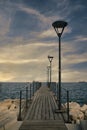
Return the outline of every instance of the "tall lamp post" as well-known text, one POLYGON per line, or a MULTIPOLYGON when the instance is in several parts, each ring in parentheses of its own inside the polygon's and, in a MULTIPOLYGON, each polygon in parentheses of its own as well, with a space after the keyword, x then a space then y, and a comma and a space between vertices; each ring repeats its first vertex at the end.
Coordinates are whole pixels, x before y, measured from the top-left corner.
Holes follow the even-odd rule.
POLYGON ((48 59, 50 63, 50 83, 49 87, 51 87, 51 76, 52 64, 53 56, 48 56, 48 59))
POLYGON ((51 25, 54 27, 55 31, 56 32, 59 39, 59 51, 58 49, 59 55, 58 53, 59 59, 59 69, 58 67, 59 71, 59 110, 61 110, 61 37, 65 27, 67 26, 67 22, 63 21, 56 21, 51 25))
POLYGON ((50 66, 47 66, 47 85, 49 88, 49 76, 50 66))

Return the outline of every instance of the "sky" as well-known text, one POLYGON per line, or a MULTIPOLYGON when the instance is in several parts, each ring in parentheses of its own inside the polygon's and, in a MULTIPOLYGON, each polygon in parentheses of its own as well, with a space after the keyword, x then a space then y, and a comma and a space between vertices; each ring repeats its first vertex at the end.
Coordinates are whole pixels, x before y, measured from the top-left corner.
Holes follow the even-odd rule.
POLYGON ((55 21, 63 20, 67 22, 68 22, 68 24, 66 28, 65 28, 61 38, 61 62, 62 66, 61 70, 62 76, 62 82, 70 82, 87 81, 87 0, 33 0, 0 0, 0 81, 3 82, 20 82, 43 81, 47 81, 47 67, 49 64, 48 55, 52 56, 54 57, 52 63, 52 81, 58 81, 58 38, 54 29, 51 24, 55 21))

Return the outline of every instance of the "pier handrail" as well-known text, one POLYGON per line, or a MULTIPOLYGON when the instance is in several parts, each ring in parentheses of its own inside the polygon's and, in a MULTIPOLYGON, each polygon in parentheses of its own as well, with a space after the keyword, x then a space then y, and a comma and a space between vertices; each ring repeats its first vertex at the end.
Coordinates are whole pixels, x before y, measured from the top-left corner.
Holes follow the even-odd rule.
MULTIPOLYGON (((70 122, 70 118, 69 118, 69 90, 63 87, 60 88, 63 89, 66 93, 67 94, 66 99, 67 99, 67 123, 69 123, 70 122)), ((58 84, 56 84, 57 90, 56 91, 57 91, 56 93, 57 93, 56 97, 57 96, 57 101, 58 101, 58 84)), ((51 88, 51 90, 54 92, 55 90, 52 90, 52 88, 51 88)), ((51 86, 52 87, 52 86, 51 86)))
POLYGON ((61 88, 66 91, 67 95, 67 120, 68 124, 70 121, 69 114, 70 116, 69 111, 69 90, 68 90, 63 87, 61 88))
POLYGON ((23 109, 25 109, 24 112, 26 110, 27 112, 28 106, 28 101, 29 99, 31 103, 31 97, 35 95, 34 94, 41 86, 41 83, 39 82, 35 82, 35 85, 34 82, 33 82, 29 84, 29 86, 26 86, 26 89, 24 90, 20 90, 20 95, 19 93, 20 97, 19 109, 19 113, 17 119, 18 121, 22 121, 23 120, 22 117, 22 96, 24 91, 26 92, 25 97, 26 95, 25 99, 26 99, 23 106, 23 109), (31 96, 28 96, 28 91, 29 91, 29 95, 31 96), (31 89, 32 86, 33 89, 31 89), (35 86, 36 88, 37 89, 34 88, 35 86), (28 87, 30 88, 29 90, 28 87), (33 90, 33 94, 32 93, 33 90), (28 99, 28 97, 29 97, 29 98, 28 99))

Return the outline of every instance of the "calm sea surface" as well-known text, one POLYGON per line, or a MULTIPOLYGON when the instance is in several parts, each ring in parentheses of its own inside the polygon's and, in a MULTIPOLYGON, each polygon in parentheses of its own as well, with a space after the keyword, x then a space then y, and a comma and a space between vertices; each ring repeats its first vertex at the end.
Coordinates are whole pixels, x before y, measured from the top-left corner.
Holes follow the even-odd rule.
MULTIPOLYGON (((69 93, 70 101, 74 101, 80 103, 81 105, 86 104, 87 104, 87 83, 85 82, 80 82, 76 83, 62 83, 62 89, 61 93, 62 97, 62 102, 66 102, 66 90, 69 90, 69 93)), ((30 87, 30 84, 28 83, 0 83, 0 101, 2 100, 11 98, 12 99, 19 98, 19 93, 21 89, 22 91, 22 98, 25 98, 26 96, 26 91, 25 91, 27 86, 28 86, 28 90, 30 89, 29 85, 30 87)), ((55 85, 51 88, 57 95, 56 90, 57 87, 55 85)), ((33 87, 31 87, 32 95, 33 94, 33 90, 32 89, 33 87)), ((29 95, 30 97, 30 93, 29 92, 31 91, 28 91, 28 97, 29 95)), ((36 87, 34 90, 35 91, 36 91, 36 87)))

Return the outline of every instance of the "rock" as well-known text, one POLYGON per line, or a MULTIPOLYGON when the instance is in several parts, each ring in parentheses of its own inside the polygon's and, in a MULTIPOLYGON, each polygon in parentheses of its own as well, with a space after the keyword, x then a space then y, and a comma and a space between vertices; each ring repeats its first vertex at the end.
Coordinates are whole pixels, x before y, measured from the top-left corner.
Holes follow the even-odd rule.
POLYGON ((85 103, 81 108, 80 110, 81 110, 84 114, 87 109, 87 105, 85 103))
MULTIPOLYGON (((70 112, 70 116, 71 120, 75 122, 76 123, 80 121, 78 120, 83 120, 84 119, 84 115, 83 111, 81 111, 81 108, 79 104, 75 102, 70 102, 69 105, 70 112)), ((82 107, 82 110, 84 110, 86 109, 86 106, 82 107)), ((67 103, 65 105, 67 108, 67 103)))
POLYGON ((12 104, 10 108, 10 110, 15 110, 17 108, 15 104, 12 104))
POLYGON ((76 109, 80 110, 81 109, 79 104, 75 102, 70 102, 69 105, 70 109, 76 109))
MULTIPOLYGON (((70 109, 77 108, 75 109, 80 109, 80 105, 78 103, 74 102, 69 102, 69 107, 70 109)), ((65 107, 67 108, 67 103, 65 103, 65 107)))
POLYGON ((74 109, 70 110, 70 115, 71 119, 75 121, 79 120, 83 120, 84 119, 84 115, 83 112, 82 112, 78 109, 72 108, 74 109))
POLYGON ((84 114, 86 121, 87 119, 87 109, 84 114))

